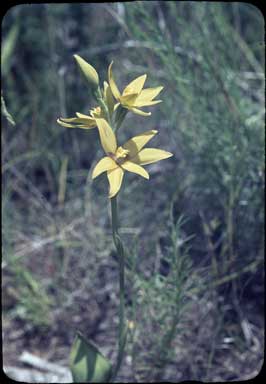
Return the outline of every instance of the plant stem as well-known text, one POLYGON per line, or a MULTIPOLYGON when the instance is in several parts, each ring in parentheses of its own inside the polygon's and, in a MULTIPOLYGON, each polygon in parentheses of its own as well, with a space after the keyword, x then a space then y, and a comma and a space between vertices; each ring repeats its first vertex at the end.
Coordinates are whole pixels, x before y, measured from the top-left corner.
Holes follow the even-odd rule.
POLYGON ((103 96, 100 87, 98 87, 96 91, 94 93, 95 98, 96 98, 99 103, 102 110, 103 111, 106 118, 109 123, 110 124, 111 124, 111 120, 108 108, 103 98, 103 96))
POLYGON ((116 132, 120 127, 128 111, 127 109, 120 106, 119 106, 117 110, 116 117, 116 122, 114 132, 116 132))
POLYGON ((124 251, 123 245, 120 237, 118 231, 118 227, 117 198, 116 196, 111 199, 111 205, 112 225, 112 229, 113 239, 117 252, 119 259, 119 302, 120 300, 119 307, 119 335, 118 348, 119 346, 116 365, 113 373, 112 380, 115 378, 120 368, 123 358, 126 341, 125 311, 125 291, 124 272, 125 268, 124 251))

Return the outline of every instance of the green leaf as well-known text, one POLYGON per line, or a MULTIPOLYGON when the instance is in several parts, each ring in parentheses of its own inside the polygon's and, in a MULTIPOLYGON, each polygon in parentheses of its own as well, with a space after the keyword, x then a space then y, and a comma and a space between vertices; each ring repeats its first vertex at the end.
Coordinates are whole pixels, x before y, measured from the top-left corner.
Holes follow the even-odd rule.
POLYGON ((8 111, 6 107, 5 101, 2 95, 1 96, 1 112, 4 117, 5 115, 5 117, 7 120, 11 125, 15 125, 15 121, 14 120, 10 113, 8 111))
POLYGON ((102 355, 94 344, 86 339, 80 332, 78 332, 75 339, 71 350, 70 357, 70 367, 72 374, 74 383, 100 383, 109 382, 111 375, 112 367, 110 362, 102 355))
POLYGON ((1 68, 4 75, 6 75, 8 72, 10 68, 11 62, 11 57, 12 57, 19 33, 19 29, 17 24, 15 24, 9 31, 9 32, 4 40, 2 44, 1 61, 1 68))

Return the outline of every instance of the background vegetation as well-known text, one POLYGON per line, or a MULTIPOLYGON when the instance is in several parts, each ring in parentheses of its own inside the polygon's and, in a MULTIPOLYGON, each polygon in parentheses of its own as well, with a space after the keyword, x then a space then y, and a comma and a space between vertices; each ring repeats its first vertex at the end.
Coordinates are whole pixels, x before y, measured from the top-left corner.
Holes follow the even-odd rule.
POLYGON ((131 328, 125 364, 118 380, 127 382, 199 380, 218 381, 244 380, 257 375, 263 360, 263 336, 264 164, 264 20, 259 10, 250 4, 232 3, 139 1, 126 3, 20 5, 10 9, 2 21, 2 90, 6 108, 2 109, 2 159, 3 319, 4 365, 22 366, 18 356, 25 350, 66 366, 75 331, 79 329, 98 344, 103 353, 114 360, 116 352, 118 273, 116 256, 112 245, 106 177, 102 176, 92 183, 90 171, 101 154, 97 132, 63 128, 56 123, 58 116, 71 117, 76 111, 87 113, 94 103, 71 55, 78 53, 95 67, 103 81, 107 76, 107 66, 113 59, 116 78, 121 87, 142 73, 148 73, 148 86, 163 85, 162 103, 152 109, 152 118, 129 115, 121 134, 121 142, 137 132, 154 128, 160 131, 152 143, 174 153, 173 158, 149 167, 151 179, 148 183, 128 173, 119 198, 122 233, 128 244, 127 292, 128 316, 131 328))

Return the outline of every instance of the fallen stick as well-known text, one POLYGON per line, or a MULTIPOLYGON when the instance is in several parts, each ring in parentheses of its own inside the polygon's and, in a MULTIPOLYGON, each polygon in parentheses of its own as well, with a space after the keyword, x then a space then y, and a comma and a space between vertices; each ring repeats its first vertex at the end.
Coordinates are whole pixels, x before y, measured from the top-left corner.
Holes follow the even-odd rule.
POLYGON ((69 371, 68 368, 60 366, 60 365, 54 363, 48 362, 48 361, 44 359, 34 355, 26 351, 24 351, 19 358, 19 361, 23 362, 23 363, 31 365, 33 367, 50 372, 56 373, 60 375, 64 375, 69 371))
POLYGON ((70 372, 66 369, 65 374, 47 373, 41 372, 35 369, 31 369, 19 368, 11 366, 4 366, 3 369, 6 375, 10 378, 14 380, 19 382, 32 383, 72 383, 73 381, 70 372))

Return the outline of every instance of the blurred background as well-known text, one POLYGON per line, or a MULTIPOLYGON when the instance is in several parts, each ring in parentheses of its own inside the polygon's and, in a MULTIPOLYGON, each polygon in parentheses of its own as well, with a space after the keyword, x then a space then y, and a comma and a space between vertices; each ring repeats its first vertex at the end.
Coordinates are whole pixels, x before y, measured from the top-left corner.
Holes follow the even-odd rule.
POLYGON ((88 113, 95 103, 73 57, 76 52, 96 68, 102 81, 107 79, 107 66, 114 59, 114 75, 121 89, 142 73, 148 73, 146 87, 163 85, 162 103, 148 109, 153 113, 149 119, 129 113, 119 134, 121 143, 137 133, 151 129, 160 130, 150 145, 172 152, 173 158, 147 167, 151 175, 150 182, 127 172, 119 198, 121 234, 127 246, 126 299, 130 331, 125 361, 117 382, 142 382, 198 380, 211 382, 245 380, 256 376, 262 367, 264 344, 264 273, 264 97, 264 19, 258 8, 244 3, 139 1, 95 4, 58 4, 18 5, 8 11, 2 21, 2 225, 3 255, 2 259, 3 359, 5 372, 16 380, 31 382, 66 381, 69 351, 77 328, 94 341, 108 358, 115 362, 118 319, 118 265, 111 234, 107 179, 104 175, 91 182, 91 170, 102 155, 97 130, 67 129, 56 124, 57 117, 72 117, 77 112, 88 113))

